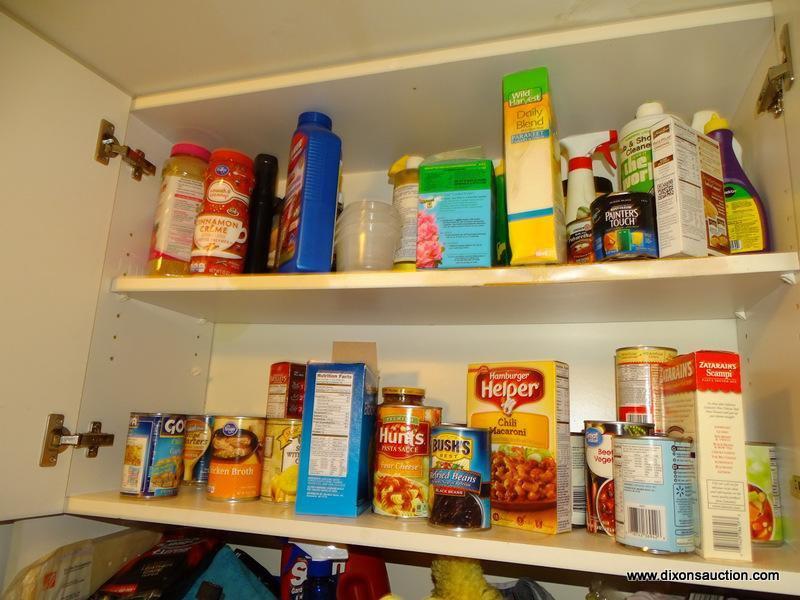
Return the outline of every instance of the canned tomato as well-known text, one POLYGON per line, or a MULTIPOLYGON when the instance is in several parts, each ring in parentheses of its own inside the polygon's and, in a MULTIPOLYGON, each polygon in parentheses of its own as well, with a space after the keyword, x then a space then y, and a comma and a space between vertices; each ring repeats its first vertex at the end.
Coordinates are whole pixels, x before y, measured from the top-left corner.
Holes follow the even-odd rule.
POLYGON ((748 500, 751 534, 751 540, 753 544, 775 546, 783 544, 782 514, 775 444, 762 442, 746 442, 745 447, 748 490, 748 500))
POLYGON ((584 433, 586 457, 586 526, 589 533, 605 533, 614 537, 615 529, 613 462, 613 453, 612 440, 615 435, 630 435, 634 436, 653 435, 653 425, 648 423, 632 423, 617 421, 600 421, 586 420, 584 433))
POLYGON ((280 503, 292 503, 296 500, 299 469, 299 460, 301 440, 302 419, 267 419, 265 431, 263 475, 261 486, 261 498, 265 500, 280 503))
POLYGON ((121 493, 142 498, 165 497, 177 495, 180 481, 184 440, 185 419, 183 415, 155 413, 134 413, 130 415, 123 465, 121 493))
POLYGON ((454 424, 443 424, 433 428, 431 439, 431 500, 429 524, 455 531, 487 529, 491 527, 490 504, 491 473, 490 468, 491 446, 491 433, 489 429, 468 427, 454 424))
POLYGON ((658 247, 656 233, 655 201, 652 194, 637 192, 616 192, 596 198, 590 205, 592 224, 592 236, 595 260, 600 261, 619 259, 658 258, 658 247))
POLYGON ((583 527, 586 525, 586 457, 584 436, 584 432, 572 432, 570 435, 571 453, 571 474, 572 496, 572 525, 583 527))
POLYGON ((693 552, 695 548, 695 506, 697 501, 694 457, 690 440, 664 437, 619 435, 613 438, 613 467, 615 491, 615 540, 623 545, 654 553, 680 553, 693 552))
MULTIPOLYGON (((429 514, 429 480, 431 428, 441 423, 441 409, 414 404, 396 404, 385 401, 391 394, 385 390, 397 388, 384 388, 384 403, 377 407, 377 417, 373 485, 373 509, 376 514, 408 518, 427 518, 429 514)), ((421 401, 424 391, 419 396, 421 401)))
POLYGON ((262 463, 265 428, 265 417, 238 417, 216 416, 212 436, 212 452, 207 490, 208 500, 235 502, 259 498, 262 476, 262 463))
POLYGON ((189 485, 205 485, 208 480, 208 474, 211 455, 210 447, 214 417, 209 415, 192 415, 186 417, 184 450, 183 455, 183 483, 189 485))
POLYGON ((249 200, 254 185, 253 162, 246 154, 230 149, 216 149, 211 154, 204 184, 205 193, 202 209, 196 220, 190 266, 190 273, 221 275, 237 274, 242 273, 247 246, 249 223, 249 200))
POLYGON ((655 433, 665 433, 664 405, 662 379, 662 369, 664 364, 677 356, 677 350, 673 348, 652 346, 635 346, 616 349, 615 358, 615 370, 617 417, 620 421, 654 423, 655 433))

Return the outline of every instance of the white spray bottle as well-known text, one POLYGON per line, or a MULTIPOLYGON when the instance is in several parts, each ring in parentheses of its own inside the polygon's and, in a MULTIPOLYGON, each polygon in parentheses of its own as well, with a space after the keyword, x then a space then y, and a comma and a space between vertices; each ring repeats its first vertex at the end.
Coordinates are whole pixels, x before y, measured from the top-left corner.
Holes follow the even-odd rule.
POLYGON ((588 263, 594 261, 592 246, 592 229, 590 206, 599 191, 606 194, 612 189, 596 189, 591 155, 599 152, 615 170, 616 164, 613 159, 612 147, 618 143, 617 130, 604 131, 567 137, 560 141, 568 156, 568 172, 566 213, 568 248, 568 262, 573 263, 588 263))

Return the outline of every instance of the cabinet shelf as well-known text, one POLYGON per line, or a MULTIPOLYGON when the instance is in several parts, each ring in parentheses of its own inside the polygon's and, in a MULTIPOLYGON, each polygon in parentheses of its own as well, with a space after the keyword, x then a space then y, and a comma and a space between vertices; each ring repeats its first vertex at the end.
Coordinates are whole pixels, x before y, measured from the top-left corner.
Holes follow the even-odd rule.
POLYGON ((258 502, 231 504, 207 501, 202 490, 184 490, 175 498, 146 501, 121 497, 116 490, 68 497, 65 512, 76 515, 173 525, 181 525, 339 543, 457 556, 572 570, 582 565, 594 572, 621 575, 634 570, 660 571, 670 569, 675 571, 770 570, 780 571, 780 582, 740 581, 725 581, 725 587, 751 590, 796 591, 800 585, 800 564, 796 550, 790 546, 756 549, 754 563, 707 561, 693 554, 657 556, 621 547, 606 536, 590 535, 580 529, 557 537, 497 527, 488 531, 458 534, 429 527, 425 522, 395 521, 367 512, 355 519, 295 516, 293 508, 258 502))
POLYGON ((217 323, 326 324, 474 324, 624 322, 732 318, 782 286, 782 276, 799 270, 798 254, 791 252, 757 255, 573 265, 411 272, 373 272, 285 275, 278 274, 222 277, 121 277, 114 280, 111 290, 144 302, 217 323))

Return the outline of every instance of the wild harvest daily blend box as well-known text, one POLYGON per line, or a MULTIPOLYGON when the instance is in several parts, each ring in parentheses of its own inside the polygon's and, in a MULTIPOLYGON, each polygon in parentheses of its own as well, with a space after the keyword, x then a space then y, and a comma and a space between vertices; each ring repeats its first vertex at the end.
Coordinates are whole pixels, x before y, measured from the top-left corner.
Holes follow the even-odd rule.
POLYGON ((554 534, 571 530, 572 508, 568 365, 555 361, 533 362, 481 363, 469 365, 467 381, 467 415, 470 426, 490 429, 492 433, 491 486, 491 524, 554 534))
POLYGON ((541 263, 559 263, 566 261, 566 239, 560 165, 560 148, 556 134, 556 124, 551 102, 547 68, 542 67, 508 75, 503 78, 504 146, 508 223, 511 252, 511 266, 541 263))

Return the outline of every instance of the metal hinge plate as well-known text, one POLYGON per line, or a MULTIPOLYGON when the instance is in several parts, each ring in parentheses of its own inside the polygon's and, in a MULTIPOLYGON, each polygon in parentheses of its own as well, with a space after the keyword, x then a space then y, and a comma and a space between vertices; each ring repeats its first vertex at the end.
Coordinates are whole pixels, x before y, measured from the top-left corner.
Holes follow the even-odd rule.
POLYGON ((144 175, 155 175, 155 165, 147 160, 144 151, 120 144, 114 135, 115 129, 114 124, 102 118, 98 134, 95 155, 95 160, 105 165, 109 165, 109 159, 118 156, 131 167, 131 177, 138 181, 144 175))
POLYGON ((102 433, 102 423, 98 421, 91 421, 90 426, 90 431, 85 433, 73 434, 64 426, 64 414, 49 414, 44 435, 42 451, 39 463, 41 467, 51 467, 56 466, 59 454, 70 447, 87 449, 86 457, 95 458, 100 447, 112 446, 114 441, 114 434, 102 433))
POLYGON ((794 80, 793 68, 788 26, 786 23, 781 30, 779 41, 782 58, 782 62, 769 68, 757 101, 757 113, 770 111, 777 119, 783 113, 784 107, 783 98, 785 91, 791 88, 794 80))

